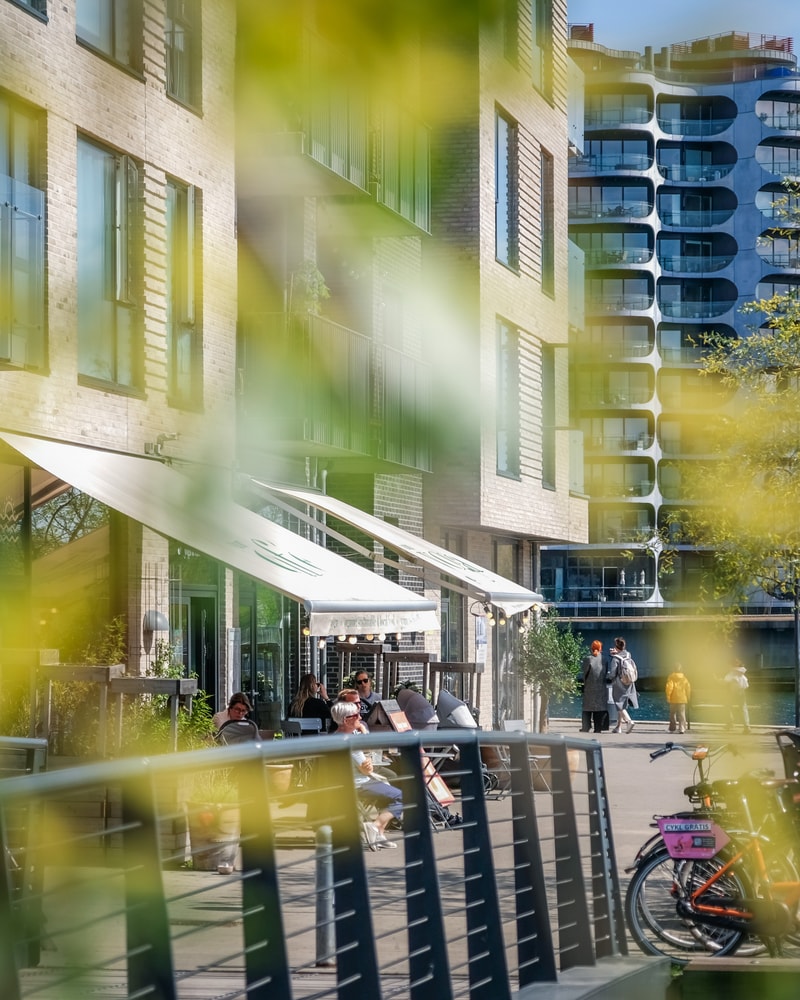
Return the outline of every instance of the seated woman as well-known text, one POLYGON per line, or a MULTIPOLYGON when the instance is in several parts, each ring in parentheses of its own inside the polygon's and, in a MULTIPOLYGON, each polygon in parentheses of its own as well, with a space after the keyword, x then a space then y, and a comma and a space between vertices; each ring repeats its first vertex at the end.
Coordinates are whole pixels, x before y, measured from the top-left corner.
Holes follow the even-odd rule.
POLYGON ((226 722, 233 721, 240 721, 246 719, 252 710, 252 706, 248 697, 244 692, 236 692, 231 695, 227 708, 213 715, 212 722, 218 731, 226 722))
MULTIPOLYGON (((392 785, 373 777, 373 765, 372 758, 359 750, 352 750, 352 756, 356 791, 360 800, 374 806, 379 810, 378 815, 374 822, 367 821, 362 824, 367 845, 372 852, 381 849, 396 849, 397 845, 386 838, 386 827, 394 820, 400 822, 402 815, 402 792, 392 785)), ((358 735, 357 725, 360 721, 360 713, 358 704, 348 701, 337 701, 331 707, 331 715, 337 726, 337 732, 343 735, 358 735)))
POLYGON ((331 717, 330 708, 330 702, 324 685, 311 673, 307 673, 301 676, 297 693, 289 706, 288 718, 317 718, 323 721, 323 731, 327 730, 329 721, 331 717))

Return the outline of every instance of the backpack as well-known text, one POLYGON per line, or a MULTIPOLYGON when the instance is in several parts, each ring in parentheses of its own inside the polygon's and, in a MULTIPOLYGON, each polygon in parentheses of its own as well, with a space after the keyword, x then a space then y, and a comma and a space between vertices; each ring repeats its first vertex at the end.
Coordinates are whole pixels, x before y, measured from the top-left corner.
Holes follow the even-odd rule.
POLYGON ((618 676, 621 684, 627 687, 635 683, 638 678, 638 670, 632 656, 628 655, 627 657, 621 658, 619 660, 618 676))

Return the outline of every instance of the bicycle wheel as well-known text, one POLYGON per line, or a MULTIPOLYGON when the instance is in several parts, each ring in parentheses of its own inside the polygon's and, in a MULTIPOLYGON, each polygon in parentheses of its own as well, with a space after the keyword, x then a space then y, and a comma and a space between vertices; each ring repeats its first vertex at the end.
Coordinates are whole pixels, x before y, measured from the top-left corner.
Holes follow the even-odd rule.
MULTIPOLYGON (((747 936, 744 931, 707 924, 680 916, 677 911, 678 900, 686 898, 724 865, 720 859, 674 861, 665 850, 647 858, 630 880, 625 897, 625 915, 630 932, 637 946, 647 954, 668 956, 673 962, 684 964, 697 955, 723 956, 734 952, 747 936)), ((744 897, 748 894, 737 872, 729 871, 716 882, 708 892, 734 899, 744 897)))

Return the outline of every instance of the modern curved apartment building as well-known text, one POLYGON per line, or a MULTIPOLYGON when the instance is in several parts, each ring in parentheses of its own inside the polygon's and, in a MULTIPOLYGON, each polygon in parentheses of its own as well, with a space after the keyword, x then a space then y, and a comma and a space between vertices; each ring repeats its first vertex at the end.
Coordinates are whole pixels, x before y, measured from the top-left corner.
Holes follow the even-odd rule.
MULTIPOLYGON (((772 238, 782 178, 800 176, 800 80, 790 38, 731 32, 640 53, 610 50, 594 42, 591 25, 570 27, 569 53, 585 74, 585 127, 583 153, 572 162, 569 181, 570 236, 585 253, 585 323, 573 339, 573 421, 584 434, 585 490, 590 498, 590 545, 546 547, 541 556, 541 591, 565 614, 602 635, 628 634, 654 672, 664 672, 693 628, 708 629, 697 617, 697 597, 709 554, 680 543, 680 528, 673 528, 671 572, 659 571, 659 546, 654 537, 685 504, 681 470, 708 450, 704 431, 729 402, 698 376, 698 335, 710 329, 745 336, 752 317, 742 317, 741 305, 800 284, 800 238, 772 238)), ((761 594, 742 619, 742 650, 748 661, 765 669, 793 662, 790 607, 761 594)))

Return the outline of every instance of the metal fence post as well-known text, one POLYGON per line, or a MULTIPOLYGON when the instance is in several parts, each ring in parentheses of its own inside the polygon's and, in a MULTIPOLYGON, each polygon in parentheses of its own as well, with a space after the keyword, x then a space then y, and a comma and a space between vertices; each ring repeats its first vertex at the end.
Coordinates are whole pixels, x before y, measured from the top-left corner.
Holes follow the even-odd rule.
POLYGON ((317 829, 315 837, 316 851, 316 965, 328 967, 335 965, 334 881, 332 855, 332 828, 328 825, 322 825, 317 829))

